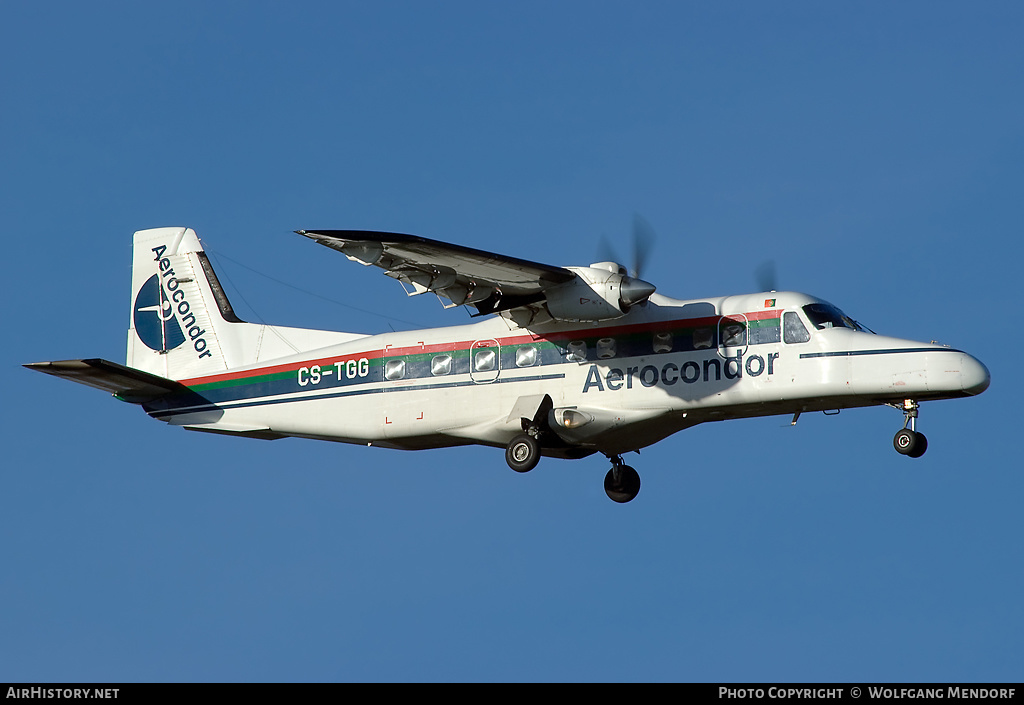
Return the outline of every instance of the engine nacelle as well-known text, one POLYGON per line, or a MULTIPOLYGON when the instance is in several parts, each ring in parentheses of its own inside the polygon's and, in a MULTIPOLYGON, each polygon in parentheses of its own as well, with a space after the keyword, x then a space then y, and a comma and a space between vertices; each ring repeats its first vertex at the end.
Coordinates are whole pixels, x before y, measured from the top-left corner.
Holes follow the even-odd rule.
POLYGON ((576 274, 575 279, 548 290, 546 296, 548 310, 554 319, 565 321, 599 321, 618 318, 628 313, 631 307, 648 299, 655 290, 654 286, 645 281, 627 276, 620 271, 612 271, 611 267, 567 267, 576 274))

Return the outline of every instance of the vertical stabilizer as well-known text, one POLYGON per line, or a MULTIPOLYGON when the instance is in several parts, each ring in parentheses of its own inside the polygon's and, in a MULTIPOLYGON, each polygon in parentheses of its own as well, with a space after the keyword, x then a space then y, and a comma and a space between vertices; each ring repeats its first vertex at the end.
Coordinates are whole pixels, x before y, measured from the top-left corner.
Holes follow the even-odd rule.
POLYGON ((136 232, 134 238, 132 297, 133 302, 129 330, 127 364, 132 367, 173 379, 181 379, 219 372, 230 368, 231 344, 218 333, 230 322, 238 322, 213 274, 196 233, 187 228, 159 228, 136 232))

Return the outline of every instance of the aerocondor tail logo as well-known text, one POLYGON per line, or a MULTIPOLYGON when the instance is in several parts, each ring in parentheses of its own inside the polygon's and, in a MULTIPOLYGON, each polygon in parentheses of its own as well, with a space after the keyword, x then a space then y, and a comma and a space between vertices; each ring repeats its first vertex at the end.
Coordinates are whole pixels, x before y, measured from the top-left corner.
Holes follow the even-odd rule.
POLYGON ((134 321, 136 332, 145 345, 154 351, 165 352, 177 348, 186 340, 176 318, 170 301, 159 280, 159 276, 154 274, 140 289, 135 301, 134 314, 134 321))
POLYGON ((191 340, 198 358, 213 357, 203 336, 207 333, 200 327, 180 283, 190 280, 176 278, 169 259, 162 257, 167 246, 152 248, 161 274, 154 274, 140 288, 135 300, 133 317, 136 333, 146 346, 155 351, 166 353, 181 346, 187 339, 191 340))

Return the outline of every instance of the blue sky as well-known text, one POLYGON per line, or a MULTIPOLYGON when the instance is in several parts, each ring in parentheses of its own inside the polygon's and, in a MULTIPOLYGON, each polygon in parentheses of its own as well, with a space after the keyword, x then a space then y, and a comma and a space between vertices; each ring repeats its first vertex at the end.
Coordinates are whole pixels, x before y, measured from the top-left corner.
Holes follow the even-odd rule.
POLYGON ((1005 321, 1017 303, 1024 184, 1024 11, 1018 3, 474 3, 57 3, 0 5, 0 210, 5 216, 3 469, 0 556, 0 680, 29 681, 978 681, 1021 680, 1024 655, 1022 591, 1019 328, 1005 321), (193 226, 204 240, 238 313, 249 320, 371 333, 465 322, 466 314, 422 297, 408 300, 395 282, 291 233, 299 228, 374 229, 413 233, 558 265, 591 263, 604 235, 626 252, 633 213, 642 213, 659 235, 646 275, 665 295, 688 298, 754 291, 756 266, 774 258, 781 287, 823 296, 881 333, 966 348, 990 367, 993 387, 977 398, 924 404, 919 421, 931 448, 918 462, 896 455, 890 442, 903 417, 888 408, 845 411, 837 417, 768 418, 698 426, 671 437, 632 460, 645 482, 638 500, 620 507, 603 496, 604 460, 546 461, 526 476, 511 472, 495 449, 467 448, 410 453, 296 440, 265 442, 189 433, 149 420, 138 408, 19 367, 27 361, 89 357, 124 361, 133 230, 163 226, 193 226))

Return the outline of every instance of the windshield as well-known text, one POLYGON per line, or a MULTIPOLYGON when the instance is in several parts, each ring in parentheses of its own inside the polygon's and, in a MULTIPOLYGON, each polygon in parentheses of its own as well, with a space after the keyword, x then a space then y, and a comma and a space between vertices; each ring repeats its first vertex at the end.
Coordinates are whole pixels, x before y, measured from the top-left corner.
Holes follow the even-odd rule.
POLYGON ((854 320, 832 305, 823 303, 804 305, 803 310, 813 325, 818 329, 841 327, 864 332, 873 332, 865 326, 854 320))

